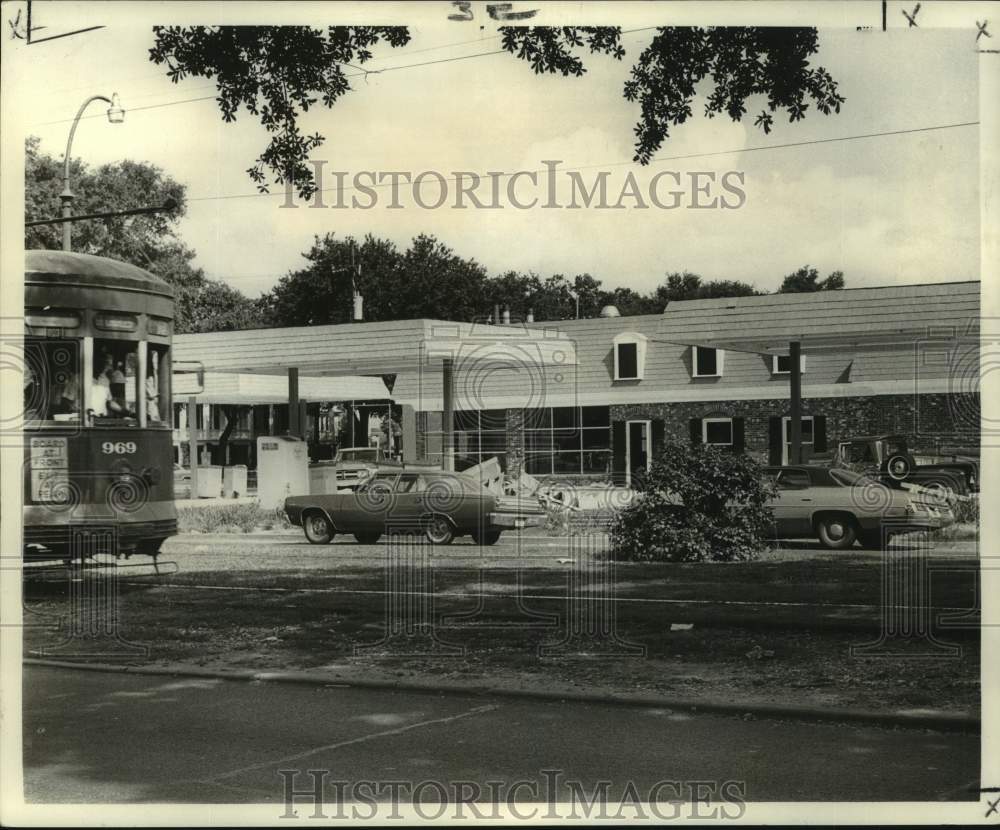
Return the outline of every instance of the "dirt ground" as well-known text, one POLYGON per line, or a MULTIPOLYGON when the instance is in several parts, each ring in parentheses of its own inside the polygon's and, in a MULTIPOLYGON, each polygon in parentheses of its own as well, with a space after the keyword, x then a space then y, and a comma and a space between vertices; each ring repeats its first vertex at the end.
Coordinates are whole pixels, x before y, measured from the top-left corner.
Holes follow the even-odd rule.
POLYGON ((978 713, 980 691, 975 546, 951 541, 910 564, 928 575, 927 604, 918 608, 902 589, 887 606, 882 555, 859 550, 832 556, 805 546, 780 548, 757 563, 686 565, 610 565, 595 544, 526 536, 487 550, 455 543, 442 553, 415 545, 395 550, 342 542, 321 548, 305 545, 294 534, 258 534, 239 539, 192 535, 172 539, 167 552, 179 571, 158 577, 117 573, 116 647, 104 636, 86 635, 108 624, 80 618, 80 585, 93 592, 108 575, 90 577, 75 587, 58 579, 26 586, 25 653, 65 658, 88 653, 154 665, 325 672, 335 682, 359 678, 432 682, 459 685, 669 696, 698 701, 838 706, 881 711, 925 710, 978 713), (918 636, 900 636, 904 623, 918 636))

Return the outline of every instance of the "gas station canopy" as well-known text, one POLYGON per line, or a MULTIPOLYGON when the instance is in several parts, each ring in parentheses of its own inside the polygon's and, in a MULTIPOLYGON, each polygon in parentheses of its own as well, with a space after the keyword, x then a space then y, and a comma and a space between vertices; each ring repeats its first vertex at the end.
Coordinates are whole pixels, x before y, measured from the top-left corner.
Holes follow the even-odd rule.
MULTIPOLYGON (((288 403, 288 389, 286 379, 281 377, 246 373, 205 372, 203 384, 195 373, 176 373, 173 379, 173 393, 176 398, 196 397, 199 403, 208 404, 243 405, 282 404, 288 403)), ((299 379, 299 400, 314 402, 369 400, 387 400, 392 398, 383 381, 380 377, 363 377, 344 376, 333 378, 319 378, 305 377, 299 379)))
POLYGON ((296 369, 301 376, 349 376, 395 374, 446 360, 457 362, 484 360, 520 363, 527 360, 544 365, 576 365, 575 345, 565 334, 554 330, 421 319, 416 320, 266 329, 177 335, 174 339, 174 359, 179 362, 197 361, 209 372, 285 375, 289 369, 296 369))
MULTIPOLYGON (((334 377, 380 376, 411 372, 419 374, 423 368, 440 368, 443 467, 454 470, 453 414, 455 410, 455 370, 486 378, 500 366, 576 366, 575 346, 565 333, 552 329, 420 319, 416 320, 268 329, 179 335, 174 340, 174 364, 198 364, 206 373, 286 375, 291 435, 302 436, 303 428, 301 380, 334 377)), ((412 410, 408 417, 404 412, 404 433, 412 433, 412 410)), ((204 399, 193 394, 189 396, 189 407, 204 399)), ((409 441, 410 453, 415 442, 409 441)))

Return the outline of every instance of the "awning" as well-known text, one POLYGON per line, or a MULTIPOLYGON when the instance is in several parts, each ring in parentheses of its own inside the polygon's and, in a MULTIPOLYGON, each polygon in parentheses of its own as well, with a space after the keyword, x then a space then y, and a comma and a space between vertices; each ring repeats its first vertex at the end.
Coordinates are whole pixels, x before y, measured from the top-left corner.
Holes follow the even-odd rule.
POLYGON ((486 325, 421 319, 417 320, 251 330, 177 335, 174 339, 174 360, 179 361, 198 361, 210 372, 285 375, 290 367, 297 368, 301 377, 383 375, 417 370, 445 359, 471 364, 480 361, 519 363, 530 361, 537 365, 576 365, 575 345, 563 332, 512 325, 486 325))
MULTIPOLYGON (((173 396, 176 401, 186 400, 190 396, 194 396, 198 403, 241 405, 288 404, 288 391, 287 380, 279 376, 259 375, 244 373, 205 372, 203 390, 199 392, 199 378, 193 373, 173 374, 173 396)), ((388 400, 392 398, 382 379, 378 377, 343 376, 332 378, 299 378, 299 399, 308 401, 388 400)))

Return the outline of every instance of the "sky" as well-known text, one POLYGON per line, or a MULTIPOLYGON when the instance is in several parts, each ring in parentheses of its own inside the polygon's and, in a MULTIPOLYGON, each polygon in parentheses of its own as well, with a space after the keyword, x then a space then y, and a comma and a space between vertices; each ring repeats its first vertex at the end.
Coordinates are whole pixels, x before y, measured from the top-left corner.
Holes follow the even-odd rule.
MULTIPOLYGON (((498 50, 495 24, 462 29, 440 14, 419 16, 407 47, 379 49, 366 68, 384 71, 352 78, 352 90, 329 110, 319 107, 301 121, 305 131, 324 133, 327 142, 312 156, 351 176, 359 170, 471 172, 538 170, 547 159, 581 171, 589 185, 600 170, 607 170, 614 199, 630 171, 642 187, 661 171, 743 173, 744 206, 734 210, 638 209, 424 210, 407 197, 404 209, 389 209, 385 193, 374 210, 283 209, 284 193, 259 197, 245 172, 268 141, 264 130, 247 113, 225 125, 213 100, 214 85, 199 77, 173 84, 147 59, 159 5, 125 14, 113 6, 35 6, 51 27, 104 24, 107 28, 30 47, 30 103, 24 129, 41 138, 42 150, 61 158, 71 118, 87 95, 118 92, 127 113, 124 125, 109 126, 97 105, 81 123, 72 152, 93 165, 129 158, 154 163, 188 188, 188 211, 179 232, 207 273, 253 296, 270 288, 286 271, 300 267, 315 234, 374 235, 391 239, 403 250, 417 233, 433 234, 463 256, 477 259, 494 275, 512 269, 543 275, 591 273, 607 286, 652 291, 667 272, 689 270, 709 279, 738 279, 774 291, 785 275, 808 263, 823 273, 843 270, 849 287, 979 279, 979 132, 976 126, 923 129, 978 121, 978 68, 968 31, 894 28, 886 32, 822 27, 816 63, 830 70, 847 102, 839 115, 824 116, 812 110, 795 125, 779 117, 768 136, 752 125, 763 103, 751 101, 743 123, 702 117, 704 98, 695 101, 694 116, 668 139, 647 168, 631 163, 637 107, 620 95, 630 66, 653 32, 624 34, 625 60, 585 55, 588 73, 581 78, 533 75, 529 65, 503 53, 414 67, 407 65, 498 50), (752 148, 903 130, 918 132, 766 150, 752 148)), ((340 21, 319 19, 312 4, 311 25, 340 21)))

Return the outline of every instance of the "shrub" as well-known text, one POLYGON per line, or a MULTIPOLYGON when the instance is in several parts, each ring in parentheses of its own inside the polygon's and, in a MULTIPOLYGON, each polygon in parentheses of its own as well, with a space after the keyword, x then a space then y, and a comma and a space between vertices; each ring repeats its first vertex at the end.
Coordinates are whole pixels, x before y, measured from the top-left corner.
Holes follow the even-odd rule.
POLYGON ((734 561, 755 559, 763 549, 770 534, 771 516, 767 503, 774 494, 773 486, 764 479, 760 465, 750 457, 731 453, 710 445, 668 444, 643 479, 632 483, 641 496, 616 514, 611 524, 611 551, 615 559, 633 561, 734 561))
POLYGON ((980 520, 979 495, 977 494, 967 500, 957 501, 952 505, 955 515, 956 521, 963 524, 973 524, 978 526, 980 520))

